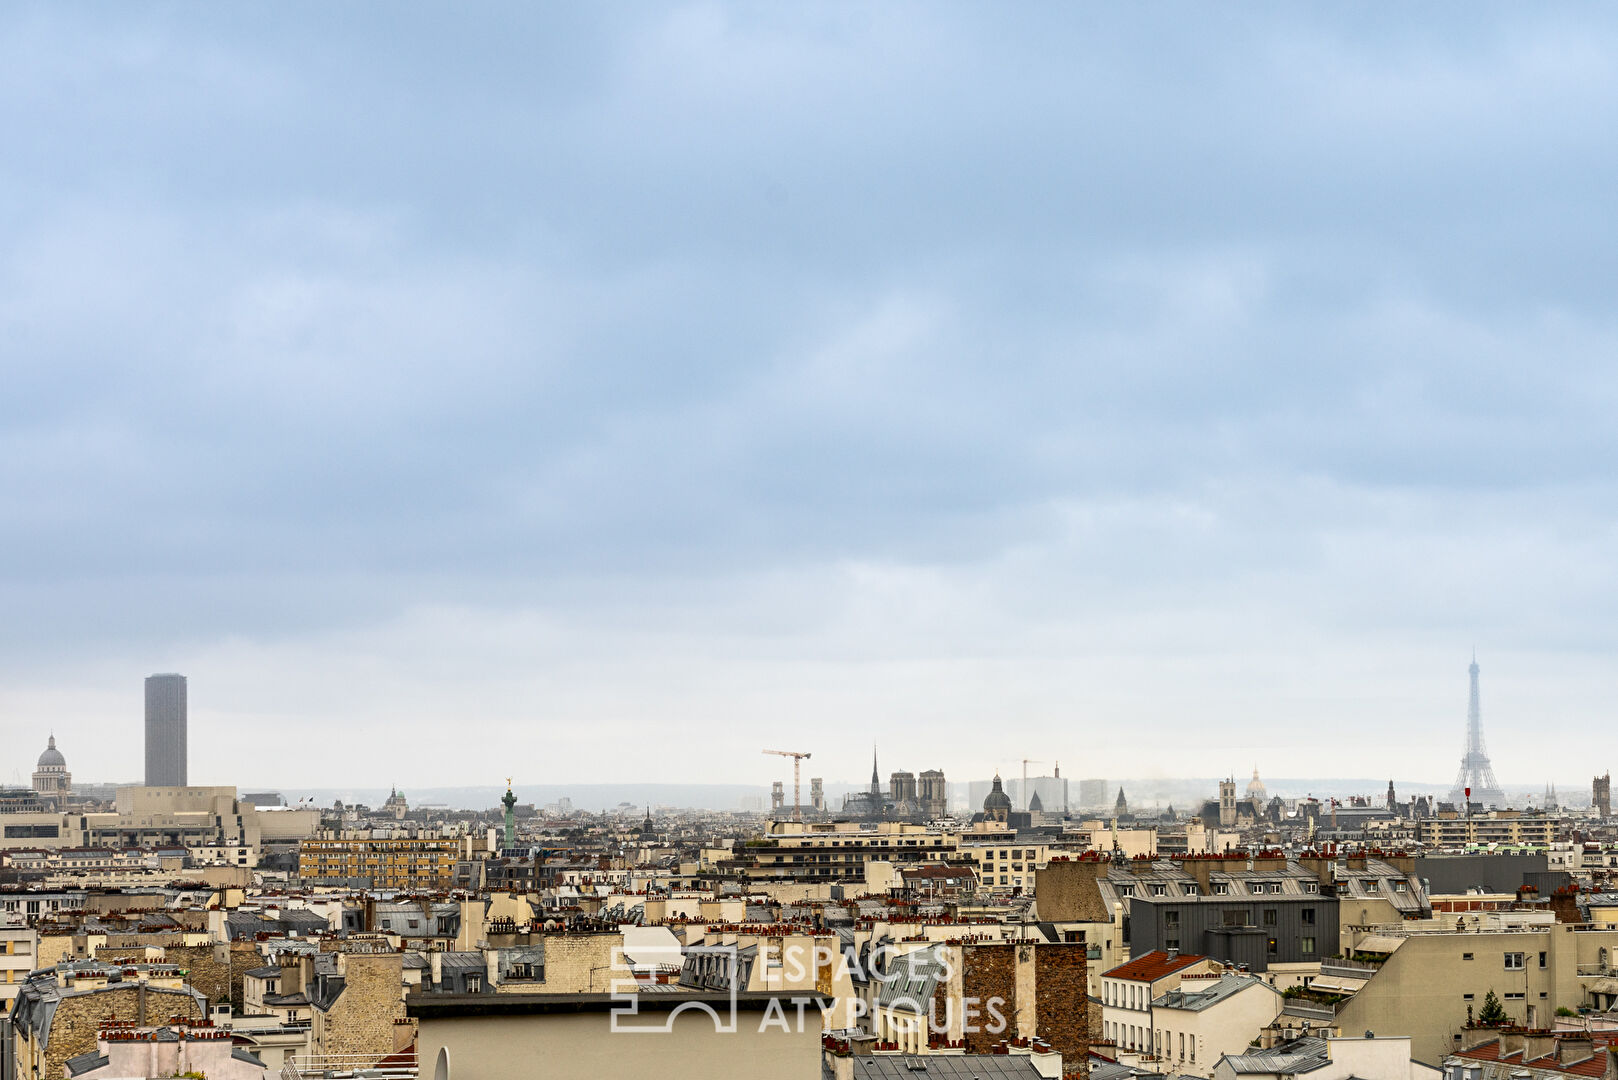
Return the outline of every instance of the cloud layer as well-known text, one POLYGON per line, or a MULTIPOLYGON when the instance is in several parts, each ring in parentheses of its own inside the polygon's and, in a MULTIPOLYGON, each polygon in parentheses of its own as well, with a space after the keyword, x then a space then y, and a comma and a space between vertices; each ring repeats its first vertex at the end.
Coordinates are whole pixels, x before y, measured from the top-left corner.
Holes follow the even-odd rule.
POLYGON ((345 783, 472 784, 517 769, 530 783, 609 779, 763 782, 779 772, 758 748, 801 743, 831 779, 858 778, 872 737, 893 766, 976 775, 1025 757, 1062 760, 1070 776, 1241 770, 1358 775, 1399 746, 1398 776, 1445 779, 1460 752, 1468 648, 1485 664, 1486 725, 1503 780, 1583 779, 1543 733, 1598 730, 1614 698, 1615 348, 1618 26, 1606 8, 1436 7, 1386 20, 1284 7, 993 11, 976 7, 694 5, 582 9, 292 6, 271 12, 17 8, 0 15, 0 463, 0 711, 22 776, 52 726, 81 779, 137 775, 141 676, 174 668, 192 676, 194 779, 314 785, 345 783))

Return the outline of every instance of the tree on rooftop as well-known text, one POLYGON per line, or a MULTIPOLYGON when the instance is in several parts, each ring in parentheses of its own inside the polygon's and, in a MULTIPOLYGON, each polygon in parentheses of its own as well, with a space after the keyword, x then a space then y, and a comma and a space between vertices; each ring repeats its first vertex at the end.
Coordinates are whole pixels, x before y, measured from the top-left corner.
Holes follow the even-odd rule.
POLYGON ((1477 1021, 1480 1026, 1500 1026, 1509 1023, 1510 1018, 1499 999, 1491 988, 1487 993, 1481 1008, 1478 1014, 1477 1021))

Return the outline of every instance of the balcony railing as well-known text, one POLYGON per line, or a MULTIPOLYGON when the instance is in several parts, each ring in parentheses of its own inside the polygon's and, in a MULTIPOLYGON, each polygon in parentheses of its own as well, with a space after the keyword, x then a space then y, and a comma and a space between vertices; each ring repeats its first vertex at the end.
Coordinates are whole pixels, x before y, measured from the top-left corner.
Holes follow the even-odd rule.
POLYGON ((346 1080, 364 1078, 371 1080, 414 1080, 418 1075, 418 1065, 413 1051, 384 1055, 372 1054, 345 1054, 290 1056, 285 1059, 281 1073, 281 1080, 346 1080))

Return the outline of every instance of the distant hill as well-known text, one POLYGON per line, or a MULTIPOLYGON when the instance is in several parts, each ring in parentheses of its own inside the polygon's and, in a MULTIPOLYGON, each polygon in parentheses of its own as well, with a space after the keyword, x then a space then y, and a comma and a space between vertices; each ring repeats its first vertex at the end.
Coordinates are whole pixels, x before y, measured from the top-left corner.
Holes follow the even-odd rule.
MULTIPOLYGON (((719 810, 741 810, 743 798, 749 796, 768 806, 769 788, 756 785, 653 784, 620 783, 616 784, 517 785, 512 789, 520 802, 543 806, 567 797, 575 808, 597 812, 620 805, 719 810)), ((256 791, 279 791, 286 803, 295 804, 306 798, 316 806, 330 806, 338 798, 347 803, 360 803, 377 808, 391 794, 388 787, 357 786, 350 788, 301 787, 288 785, 266 785, 241 789, 256 791)), ((401 790, 410 805, 439 804, 455 809, 487 810, 497 807, 505 789, 499 786, 417 788, 401 790)))

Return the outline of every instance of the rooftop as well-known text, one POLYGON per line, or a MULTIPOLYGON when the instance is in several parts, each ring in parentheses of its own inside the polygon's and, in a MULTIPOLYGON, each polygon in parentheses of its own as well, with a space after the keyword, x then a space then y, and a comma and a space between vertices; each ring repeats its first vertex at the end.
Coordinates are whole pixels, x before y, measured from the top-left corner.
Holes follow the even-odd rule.
POLYGON ((1029 1055, 977 1055, 881 1055, 861 1056, 853 1059, 853 1075, 856 1080, 926 1080, 930 1077, 940 1080, 1037 1080, 1041 1075, 1029 1055))
POLYGON ((1103 973, 1104 977, 1137 981, 1153 982, 1175 972, 1191 966, 1208 958, 1199 954, 1171 954, 1161 950, 1155 950, 1103 973))

